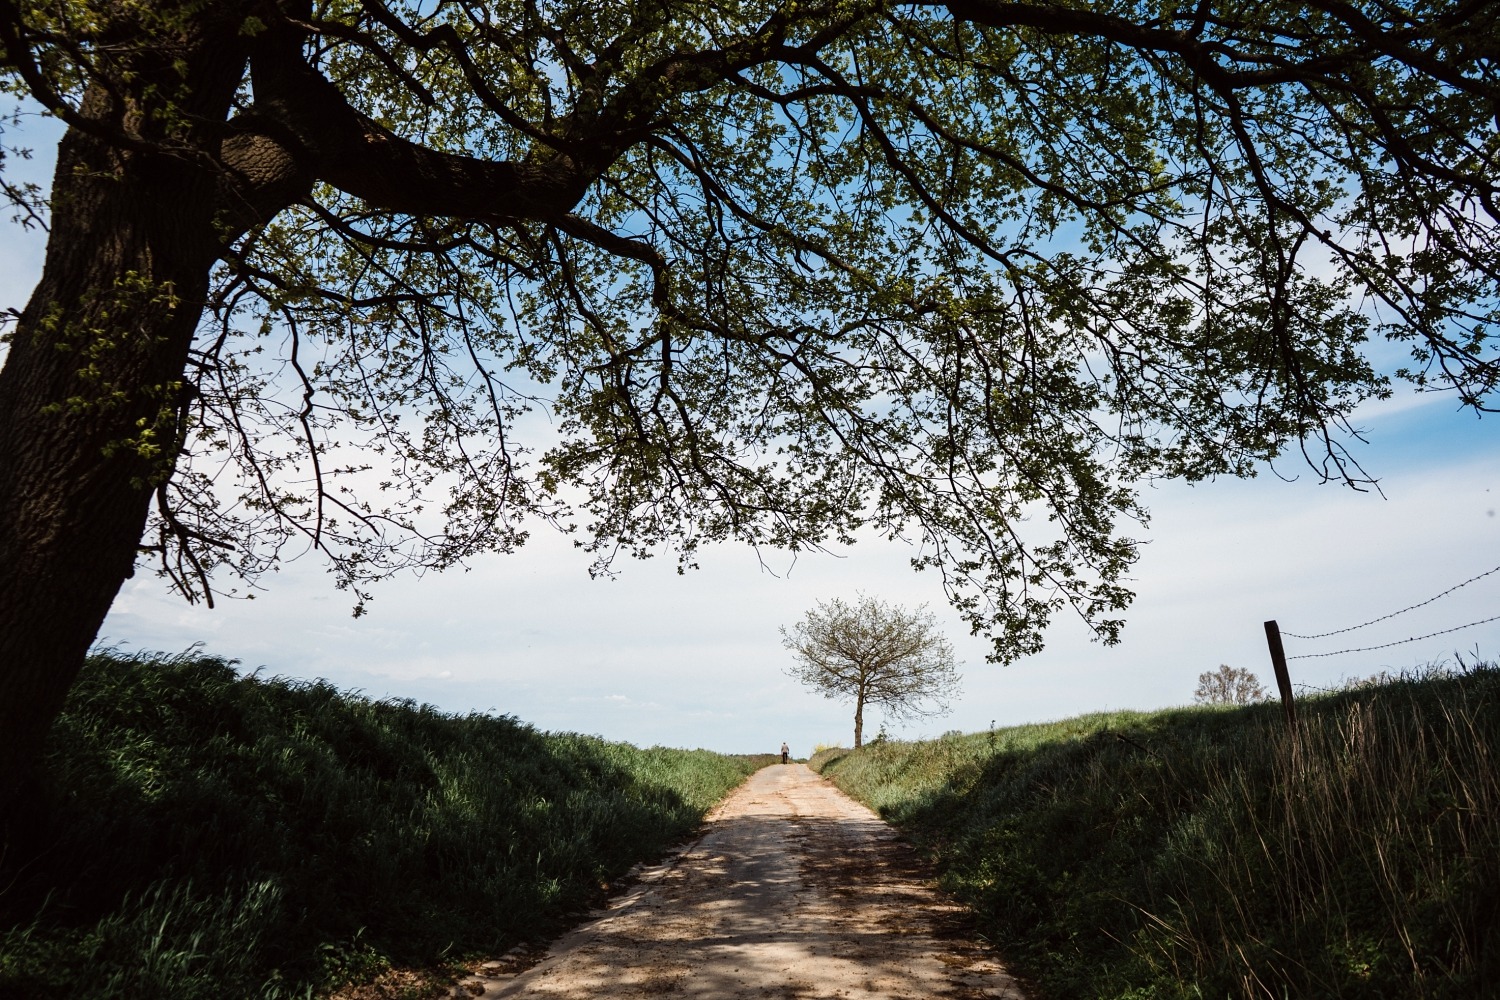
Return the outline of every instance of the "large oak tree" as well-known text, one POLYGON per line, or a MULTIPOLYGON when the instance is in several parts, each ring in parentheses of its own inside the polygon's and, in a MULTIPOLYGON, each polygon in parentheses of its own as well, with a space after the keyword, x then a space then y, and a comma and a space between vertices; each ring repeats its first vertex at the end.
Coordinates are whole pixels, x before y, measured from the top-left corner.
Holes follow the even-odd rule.
POLYGON ((520 543, 528 519, 573 527, 604 566, 613 555, 729 538, 797 549, 847 540, 861 526, 908 535, 1000 660, 1035 651, 1047 616, 1069 604, 1108 641, 1117 634, 1142 477, 1244 474, 1291 445, 1331 478, 1365 479, 1342 446, 1351 408, 1388 390, 1372 354, 1387 337, 1410 350, 1404 376, 1484 408, 1495 385, 1497 6, 1482 0, 1091 0, 882 3, 877 0, 159 0, 0 0, 4 83, 67 125, 45 206, 15 183, 4 192, 50 225, 43 278, 9 328, 0 405, 0 801, 17 787, 124 578, 145 558, 194 599, 267 567, 289 542, 315 547, 353 590, 404 565, 439 566, 520 543))

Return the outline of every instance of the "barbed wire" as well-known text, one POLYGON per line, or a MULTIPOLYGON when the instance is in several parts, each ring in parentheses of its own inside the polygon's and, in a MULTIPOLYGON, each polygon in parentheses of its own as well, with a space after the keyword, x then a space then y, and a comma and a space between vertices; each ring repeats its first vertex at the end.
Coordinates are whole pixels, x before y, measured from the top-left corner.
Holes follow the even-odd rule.
MULTIPOLYGON (((1373 651, 1431 638, 1451 633, 1467 628, 1500 620, 1500 615, 1420 636, 1413 637, 1370 647, 1353 648, 1333 652, 1310 654, 1302 654, 1295 656, 1285 657, 1288 661, 1297 659, 1330 657, 1347 653, 1373 651)), ((1328 635, 1337 633, 1324 633, 1328 635)))
MULTIPOLYGON (((1424 601, 1361 624, 1328 632, 1310 635, 1283 632, 1283 636, 1308 640, 1323 638, 1356 630, 1378 623, 1427 605, 1472 583, 1500 571, 1500 565, 1462 582, 1424 601)), ((1454 631, 1470 626, 1464 625, 1446 631, 1454 631)), ((1307 654, 1310 655, 1338 655, 1333 653, 1327 654, 1307 654)), ((1400 642, 1417 641, 1414 639, 1407 639, 1400 642)), ((1384 645, 1370 648, 1385 648, 1384 645)), ((1445 634, 1441 632, 1433 635, 1445 634)), ((1478 622, 1470 624, 1482 624, 1478 622)), ((1399 643, 1386 644, 1394 645, 1399 643)))

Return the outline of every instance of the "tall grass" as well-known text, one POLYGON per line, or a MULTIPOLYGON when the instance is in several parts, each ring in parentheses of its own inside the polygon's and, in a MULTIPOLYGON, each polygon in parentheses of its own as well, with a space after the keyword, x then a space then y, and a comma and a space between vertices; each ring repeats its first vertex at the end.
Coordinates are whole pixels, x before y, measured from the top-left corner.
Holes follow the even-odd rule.
POLYGON ((1474 998, 1500 994, 1500 673, 1482 666, 1461 676, 1412 678, 1303 701, 1298 732, 1287 733, 1277 705, 1092 715, 1063 722, 827 754, 823 773, 894 821, 933 854, 948 886, 977 909, 983 930, 1043 997, 1158 998, 1474 998))
POLYGON ((541 733, 504 716, 453 717, 410 702, 374 702, 327 686, 243 677, 222 660, 192 654, 163 660, 93 655, 51 738, 44 774, 26 803, 5 819, 0 857, 0 998, 270 998, 303 996, 391 963, 429 963, 467 953, 496 952, 557 927, 600 897, 609 880, 693 830, 707 808, 763 761, 696 751, 642 749, 585 736, 541 733))

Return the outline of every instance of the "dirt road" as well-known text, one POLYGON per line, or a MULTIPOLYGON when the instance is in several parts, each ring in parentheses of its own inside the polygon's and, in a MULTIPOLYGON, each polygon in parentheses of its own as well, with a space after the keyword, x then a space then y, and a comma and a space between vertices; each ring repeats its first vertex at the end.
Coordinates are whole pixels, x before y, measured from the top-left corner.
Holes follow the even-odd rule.
POLYGON ((817 998, 883 998, 1020 999, 1023 995, 991 954, 963 932, 962 911, 936 894, 921 863, 880 819, 802 765, 773 765, 755 774, 713 812, 704 835, 681 854, 645 873, 638 884, 599 916, 556 941, 540 963, 519 974, 506 974, 498 962, 466 984, 470 996, 547 1000, 660 997, 726 1000, 813 1000, 817 998))

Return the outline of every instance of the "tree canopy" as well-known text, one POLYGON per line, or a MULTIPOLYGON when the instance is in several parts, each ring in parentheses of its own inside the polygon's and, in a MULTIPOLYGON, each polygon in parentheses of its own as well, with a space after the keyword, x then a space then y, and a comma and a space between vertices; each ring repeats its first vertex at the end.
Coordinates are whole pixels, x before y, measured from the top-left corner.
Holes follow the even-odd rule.
MULTIPOLYGON (((289 542, 319 549, 350 588, 405 566, 441 566, 523 542, 529 521, 575 528, 602 570, 616 554, 673 549, 685 564, 710 539, 802 550, 849 541, 861 527, 907 539, 999 661, 1037 651, 1048 617, 1070 606, 1107 642, 1117 639, 1143 479, 1247 474, 1291 447, 1331 479, 1370 481, 1345 447, 1353 408, 1390 390, 1383 340, 1411 355, 1396 375, 1487 410, 1496 384, 1497 7, 1478 0, 1399 5, 1380 0, 1065 0, 1034 2, 447 0, 214 0, 210 3, 0 0, 3 81, 68 125, 49 204, 13 183, 4 193, 51 225, 45 276, 12 330, 0 395, 0 566, 75 594, 87 589, 58 662, 76 662, 140 551, 192 598, 265 570, 289 542), (55 547, 60 536, 109 554, 90 564, 55 547)), ((52 599, 36 587, 0 612, 6 631, 52 599)), ((28 631, 3 656, 34 662, 48 643, 28 631)))
POLYGON ((1256 675, 1247 669, 1221 664, 1216 670, 1200 673, 1194 693, 1194 703, 1220 705, 1224 704, 1239 705, 1266 700, 1267 693, 1256 675))
POLYGON ((854 748, 863 745, 864 712, 867 705, 880 706, 892 720, 945 715, 950 709, 949 700, 959 693, 960 681, 952 645, 942 634, 933 615, 924 606, 911 610, 862 595, 852 605, 838 598, 819 603, 791 628, 782 627, 783 646, 795 656, 796 664, 787 674, 829 698, 854 702, 854 748))

